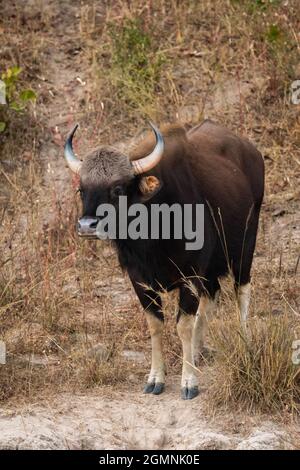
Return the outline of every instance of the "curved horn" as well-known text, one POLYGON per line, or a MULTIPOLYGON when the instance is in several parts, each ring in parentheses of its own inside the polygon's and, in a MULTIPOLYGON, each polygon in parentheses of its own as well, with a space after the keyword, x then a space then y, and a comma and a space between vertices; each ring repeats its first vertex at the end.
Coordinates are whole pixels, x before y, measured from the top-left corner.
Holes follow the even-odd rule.
POLYGON ((78 174, 80 170, 82 163, 82 161, 78 159, 74 153, 73 149, 72 144, 73 137, 79 125, 77 124, 76 124, 72 131, 69 134, 66 141, 64 148, 64 155, 68 165, 70 169, 74 172, 78 174))
POLYGON ((156 144, 154 150, 148 155, 143 158, 136 160, 132 161, 133 170, 136 175, 144 173, 150 170, 156 166, 162 158, 164 149, 164 142, 163 137, 159 130, 153 123, 149 121, 149 123, 155 134, 156 140, 156 144))

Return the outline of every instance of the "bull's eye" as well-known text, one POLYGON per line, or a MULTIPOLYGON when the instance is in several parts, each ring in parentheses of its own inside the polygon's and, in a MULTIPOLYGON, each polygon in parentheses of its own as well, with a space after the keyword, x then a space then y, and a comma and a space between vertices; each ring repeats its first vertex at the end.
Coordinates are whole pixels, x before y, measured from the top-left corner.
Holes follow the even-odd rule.
POLYGON ((83 194, 83 192, 82 188, 79 187, 78 189, 77 187, 76 194, 79 193, 81 198, 82 198, 83 194))
POLYGON ((122 195, 124 193, 123 188, 121 185, 117 185, 111 189, 111 195, 114 197, 118 197, 122 195))

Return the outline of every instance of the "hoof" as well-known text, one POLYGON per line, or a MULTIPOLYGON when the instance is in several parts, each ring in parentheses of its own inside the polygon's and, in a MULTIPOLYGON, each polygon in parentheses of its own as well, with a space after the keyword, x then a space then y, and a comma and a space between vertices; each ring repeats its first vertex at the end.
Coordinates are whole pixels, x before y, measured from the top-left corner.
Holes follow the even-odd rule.
POLYGON ((190 388, 186 387, 183 387, 181 390, 181 395, 182 399, 186 400, 190 400, 198 396, 199 392, 198 386, 195 386, 190 388))
POLYGON ((154 382, 152 383, 146 383, 145 387, 144 388, 143 393, 146 394, 152 393, 155 387, 155 383, 154 382))
POLYGON ((164 391, 165 385, 164 383, 160 382, 154 383, 154 382, 152 383, 148 383, 145 385, 143 393, 146 394, 154 393, 152 394, 157 395, 158 395, 162 393, 164 391))
POLYGON ((164 391, 165 385, 165 384, 161 382, 157 382, 159 383, 156 383, 152 393, 155 395, 159 395, 160 394, 164 391))

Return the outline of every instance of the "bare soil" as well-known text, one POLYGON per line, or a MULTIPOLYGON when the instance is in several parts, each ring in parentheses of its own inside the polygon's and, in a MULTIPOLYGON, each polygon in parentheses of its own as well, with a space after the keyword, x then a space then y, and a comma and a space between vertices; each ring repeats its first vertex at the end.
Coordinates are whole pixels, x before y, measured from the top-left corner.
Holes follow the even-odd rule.
POLYGON ((158 397, 146 396, 140 393, 136 384, 132 384, 132 390, 117 389, 101 389, 85 395, 62 395, 38 405, 34 404, 17 411, 13 409, 2 410, 0 418, 0 448, 13 449, 158 449, 220 449, 224 450, 231 449, 290 449, 295 447, 295 427, 288 425, 284 426, 276 424, 267 417, 257 417, 250 419, 241 413, 215 416, 204 411, 203 396, 189 402, 183 402, 178 395, 179 377, 174 377, 165 394, 158 397))

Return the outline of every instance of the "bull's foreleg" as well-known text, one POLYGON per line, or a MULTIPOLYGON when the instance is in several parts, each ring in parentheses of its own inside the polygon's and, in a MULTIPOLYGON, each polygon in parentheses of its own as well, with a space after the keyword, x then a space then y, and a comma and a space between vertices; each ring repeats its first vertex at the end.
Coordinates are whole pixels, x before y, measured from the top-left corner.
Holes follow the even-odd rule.
POLYGON ((194 360, 193 336, 195 321, 195 316, 199 302, 190 290, 189 288, 184 286, 180 290, 179 310, 177 318, 177 331, 182 343, 183 359, 182 372, 181 389, 182 399, 192 399, 198 395, 198 376, 194 360))
POLYGON ((164 391, 165 383, 165 368, 163 360, 162 345, 162 337, 164 322, 164 317, 162 311, 162 304, 161 297, 153 291, 144 287, 142 282, 138 282, 137 278, 135 277, 135 273, 129 273, 133 286, 145 311, 147 321, 150 332, 151 338, 152 355, 151 368, 147 382, 144 388, 144 393, 151 393, 158 395, 164 391))
POLYGON ((147 383, 144 389, 144 393, 152 393, 156 395, 162 393, 164 389, 165 381, 165 370, 163 358, 162 347, 163 319, 155 317, 153 313, 147 313, 146 311, 146 316, 151 337, 152 355, 151 369, 148 378, 147 383))

